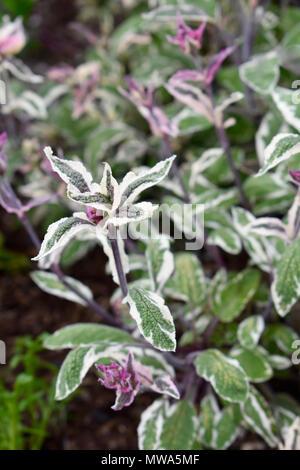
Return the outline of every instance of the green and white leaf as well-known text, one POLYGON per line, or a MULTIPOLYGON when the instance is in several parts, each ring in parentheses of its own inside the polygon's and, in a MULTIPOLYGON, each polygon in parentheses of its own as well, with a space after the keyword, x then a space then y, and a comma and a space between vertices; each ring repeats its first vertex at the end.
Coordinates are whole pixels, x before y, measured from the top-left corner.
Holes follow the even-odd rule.
POLYGON ((176 157, 177 156, 173 155, 165 160, 158 163, 152 168, 144 171, 137 175, 132 172, 127 173, 120 185, 121 201, 121 205, 126 204, 127 205, 133 202, 138 196, 141 192, 157 184, 167 176, 169 172, 173 162, 176 157))
POLYGON ((68 348, 74 348, 80 346, 87 346, 105 343, 130 343, 135 341, 130 334, 120 329, 113 327, 96 323, 78 323, 64 327, 56 331, 52 334, 46 337, 43 343, 45 348, 53 350, 56 350, 68 348))
POLYGON ((268 404, 262 395, 252 386, 249 391, 248 397, 245 402, 240 405, 243 418, 248 425, 258 434, 266 441, 269 446, 274 447, 278 445, 278 440, 274 433, 273 429, 275 425, 271 410, 268 404))
POLYGON ((264 165, 256 175, 262 175, 282 162, 288 160, 292 156, 300 153, 300 136, 296 134, 286 133, 282 133, 275 136, 265 150, 264 161, 264 165))
POLYGON ((232 254, 237 254, 241 252, 242 246, 240 238, 234 231, 229 228, 220 228, 211 232, 207 239, 207 243, 211 245, 216 245, 223 249, 226 252, 232 254))
POLYGON ((65 217, 51 224, 48 228, 43 241, 38 255, 32 259, 35 261, 37 261, 53 252, 55 250, 59 249, 63 249, 66 244, 81 231, 90 232, 94 232, 94 226, 85 220, 77 217, 65 217))
POLYGON ((152 290, 160 293, 165 284, 172 274, 174 270, 174 258, 173 254, 170 250, 170 242, 167 237, 159 236, 161 237, 150 240, 148 244, 147 243, 146 255, 148 270, 152 284, 152 290))
POLYGON ((219 298, 215 298, 213 308, 215 315, 219 317, 222 322, 230 322, 238 317, 255 293, 259 284, 260 278, 260 274, 258 270, 250 269, 246 269, 238 274, 230 280, 219 294, 219 298))
POLYGON ((140 450, 190 450, 194 441, 195 433, 196 416, 194 407, 188 401, 180 401, 172 405, 165 401, 161 400, 157 400, 142 413, 140 423, 138 427, 138 441, 140 450))
POLYGON ((256 347, 264 330, 265 324, 263 316, 259 315, 254 315, 248 318, 247 318, 240 323, 238 327, 237 334, 238 339, 240 343, 243 347, 248 349, 252 349, 256 347))
POLYGON ((277 311, 280 316, 284 316, 287 315, 300 296, 300 238, 296 238, 286 249, 281 259, 276 267, 274 279, 271 289, 273 300, 277 311))
POLYGON ((139 450, 158 450, 160 445, 160 438, 165 417, 165 411, 166 403, 163 399, 158 399, 153 402, 141 415, 140 423, 137 430, 138 436, 138 444, 139 450))
MULTIPOLYGON (((143 365, 149 367, 155 379, 156 378, 167 373, 173 376, 173 370, 168 365, 162 356, 151 350, 142 349, 133 345, 124 347, 124 344, 108 343, 108 341, 86 346, 78 346, 67 355, 61 367, 57 378, 56 387, 56 399, 61 400, 65 398, 78 388, 90 368, 97 362, 108 363, 112 360, 125 363, 127 355, 130 350, 134 355, 135 359, 143 365)), ((169 394, 169 390, 165 389, 162 393, 169 394)))
POLYGON ((54 155, 51 147, 45 147, 44 151, 46 156, 50 162, 53 170, 61 177, 63 181, 71 187, 75 192, 84 193, 91 191, 92 181, 92 176, 86 169, 82 162, 78 161, 74 161, 62 159, 54 155))
POLYGON ((257 383, 264 382, 268 380, 272 377, 273 373, 272 366, 271 368, 270 363, 264 354, 262 354, 258 348, 254 349, 245 349, 241 347, 237 347, 232 350, 230 354, 233 358, 237 360, 245 372, 249 380, 249 381, 257 383))
POLYGON ((196 427, 196 414, 194 406, 190 402, 182 400, 170 406, 167 406, 165 411, 166 419, 164 420, 160 437, 160 450, 189 450, 194 442, 196 427))
POLYGON ((279 110, 283 116, 286 122, 298 131, 300 132, 300 105, 295 94, 295 90, 292 90, 280 87, 276 87, 272 94, 273 100, 279 110))
POLYGON ((279 77, 279 59, 276 52, 272 51, 264 54, 254 56, 251 60, 243 64, 239 68, 239 73, 242 81, 256 92, 262 94, 270 94, 274 89, 277 84, 279 77))
POLYGON ((206 300, 206 280, 202 266, 196 255, 189 253, 180 253, 175 255, 175 271, 173 276, 166 285, 165 289, 165 293, 169 296, 177 300, 181 300, 187 303, 191 310, 200 312, 206 300))
POLYGON ((79 281, 69 276, 65 276, 64 279, 68 284, 86 298, 85 300, 79 296, 72 290, 59 280, 58 276, 54 273, 52 273, 45 271, 40 270, 38 271, 34 271, 30 274, 31 278, 38 286, 42 290, 48 293, 83 305, 87 305, 87 300, 93 300, 93 293, 89 288, 79 281))
POLYGON ((198 355, 194 363, 197 373, 201 377, 210 382, 217 394, 225 400, 232 402, 242 402, 246 400, 248 392, 248 381, 245 373, 239 364, 237 360, 227 357, 223 353, 216 349, 208 349, 198 355))
POLYGON ((173 319, 169 309, 165 304, 164 299, 158 295, 141 288, 134 287, 136 288, 130 288, 127 296, 124 300, 124 302, 128 302, 130 310, 130 314, 136 322, 139 330, 146 340, 150 342, 155 347, 163 351, 173 351, 176 349, 175 328, 173 319))

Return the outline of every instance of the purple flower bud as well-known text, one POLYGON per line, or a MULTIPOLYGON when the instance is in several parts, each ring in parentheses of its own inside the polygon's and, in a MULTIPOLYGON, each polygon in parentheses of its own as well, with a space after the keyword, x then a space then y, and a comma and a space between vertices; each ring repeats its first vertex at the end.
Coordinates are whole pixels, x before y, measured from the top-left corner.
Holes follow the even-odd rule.
POLYGON ((293 183, 299 186, 300 186, 300 171, 296 170, 288 170, 288 172, 290 176, 293 183))
POLYGON ((96 209, 90 206, 87 206, 86 211, 87 217, 93 222, 97 224, 102 220, 104 216, 103 211, 99 210, 96 209))
POLYGON ((178 15, 177 20, 177 33, 176 37, 168 36, 167 35, 167 39, 172 43, 179 46, 179 47, 183 52, 188 53, 190 52, 190 47, 191 45, 197 49, 200 49, 202 46, 202 40, 204 32, 206 27, 206 23, 204 21, 198 28, 194 30, 187 26, 183 19, 181 15, 178 15))
POLYGON ((13 21, 4 23, 4 25, 0 27, 0 55, 4 57, 10 56, 18 53, 24 46, 26 42, 26 39, 24 31, 22 22, 20 18, 17 18, 13 21))
POLYGON ((137 84, 135 80, 130 77, 126 77, 126 81, 130 92, 122 89, 120 90, 123 95, 135 105, 141 114, 148 122, 152 132, 156 136, 161 137, 165 134, 175 137, 178 133, 178 128, 176 124, 170 120, 160 108, 153 103, 153 87, 145 88, 137 84))
POLYGON ((236 48, 236 46, 232 46, 222 50, 217 54, 213 58, 210 65, 204 70, 205 79, 204 80, 206 84, 210 84, 213 80, 214 76, 217 71, 221 66, 223 62, 236 48))
POLYGON ((130 352, 128 354, 125 366, 122 366, 112 360, 110 366, 105 366, 102 364, 95 364, 96 368, 103 378, 99 378, 98 381, 107 388, 116 390, 116 401, 112 408, 115 410, 121 410, 122 408, 131 404, 139 390, 140 382, 137 375, 134 364, 134 355, 130 352))

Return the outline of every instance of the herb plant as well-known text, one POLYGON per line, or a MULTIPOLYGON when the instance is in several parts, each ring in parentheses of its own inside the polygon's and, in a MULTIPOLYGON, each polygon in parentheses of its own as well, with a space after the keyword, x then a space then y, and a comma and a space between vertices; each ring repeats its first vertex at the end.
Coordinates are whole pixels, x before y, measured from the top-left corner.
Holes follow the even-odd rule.
MULTIPOLYGON (((29 139, 22 145, 29 157, 25 167, 20 155, 10 164, 14 148, 13 135, 1 134, 1 157, 0 203, 6 211, 16 214, 36 247, 36 268, 31 274, 32 279, 44 292, 91 307, 99 314, 100 322, 72 324, 44 337, 45 349, 69 350, 57 376, 55 398, 62 401, 78 388, 90 369, 95 375, 95 387, 114 389, 117 395, 112 408, 117 411, 134 404, 135 395, 149 390, 159 395, 142 414, 137 432, 139 449, 224 449, 251 446, 251 439, 267 448, 299 448, 299 405, 283 384, 293 384, 299 390, 298 350, 300 345, 296 317, 299 308, 300 286, 300 101, 293 83, 299 67, 299 12, 293 5, 279 8, 278 2, 252 1, 156 1, 108 2, 99 10, 94 6, 88 13, 99 18, 104 11, 107 23, 99 21, 103 40, 81 24, 76 26, 89 44, 83 63, 77 66, 60 65, 50 68, 38 93, 26 90, 3 106, 3 113, 11 119, 29 117, 29 139), (97 246, 108 258, 107 271, 117 286, 108 309, 96 300, 88 285, 63 273, 62 267, 76 262, 97 246), (157 224, 146 224, 159 214, 175 230, 167 233, 157 224), (32 221, 49 221, 41 244, 32 221), (16 196, 13 177, 15 168, 23 168, 23 181, 16 196), (114 31, 113 24, 120 5, 123 21, 114 31), (201 242, 187 248, 190 239, 201 242), (31 197, 28 203, 21 202, 20 197, 31 197), (151 226, 151 236, 144 231, 151 226), (48 216, 52 209, 57 217, 48 216)), ((31 71, 17 72, 14 55, 20 47, 5 49, 5 25, 0 31, 1 68, 7 73, 34 83, 40 80, 31 71)))

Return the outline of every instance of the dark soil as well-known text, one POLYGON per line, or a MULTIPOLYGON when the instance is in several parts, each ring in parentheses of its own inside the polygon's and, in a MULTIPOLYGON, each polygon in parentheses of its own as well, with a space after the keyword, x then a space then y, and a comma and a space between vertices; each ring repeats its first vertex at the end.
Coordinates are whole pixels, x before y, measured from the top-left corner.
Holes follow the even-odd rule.
MULTIPOLYGON (((64 449, 68 450, 83 449, 114 450, 137 449, 136 429, 141 412, 150 404, 153 399, 150 394, 139 396, 131 407, 124 409, 120 412, 114 412, 110 408, 114 402, 114 392, 106 389, 97 383, 96 375, 91 370, 77 393, 67 406, 66 421, 49 430, 49 435, 44 444, 43 449, 64 449)), ((0 338, 4 340, 7 346, 7 364, 11 357, 14 344, 17 337, 27 335, 35 337, 44 332, 51 333, 64 326, 79 322, 100 322, 100 317, 90 309, 47 294, 41 291, 31 280, 28 272, 12 274, 0 272, 0 338)), ((104 306, 108 306, 109 298, 115 286, 110 279, 104 272, 106 260, 102 252, 98 249, 92 252, 84 261, 77 263, 74 268, 69 269, 66 273, 79 279, 92 289, 96 300, 104 306)), ((0 232, 6 233, 7 248, 26 253, 29 257, 34 255, 26 236, 22 230, 8 234, 7 217, 1 210, 0 232)), ((42 357, 59 367, 65 356, 65 352, 46 351, 41 353, 42 357)), ((14 373, 6 366, 1 366, 0 377, 4 376, 9 383, 14 381, 14 373)))

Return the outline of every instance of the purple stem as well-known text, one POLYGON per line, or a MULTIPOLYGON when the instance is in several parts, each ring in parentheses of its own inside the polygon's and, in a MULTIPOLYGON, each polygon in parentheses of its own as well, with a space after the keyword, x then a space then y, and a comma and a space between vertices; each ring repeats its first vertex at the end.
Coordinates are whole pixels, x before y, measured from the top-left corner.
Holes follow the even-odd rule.
POLYGON ((110 241, 114 258, 117 272, 119 280, 120 287, 124 298, 126 297, 128 293, 128 289, 126 276, 123 267, 119 249, 117 239, 115 236, 110 236, 110 241))

